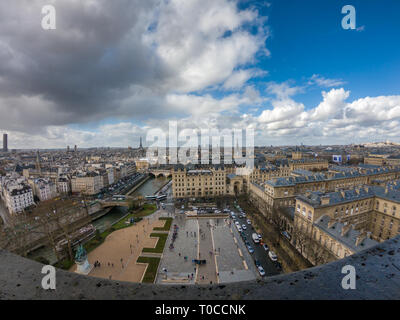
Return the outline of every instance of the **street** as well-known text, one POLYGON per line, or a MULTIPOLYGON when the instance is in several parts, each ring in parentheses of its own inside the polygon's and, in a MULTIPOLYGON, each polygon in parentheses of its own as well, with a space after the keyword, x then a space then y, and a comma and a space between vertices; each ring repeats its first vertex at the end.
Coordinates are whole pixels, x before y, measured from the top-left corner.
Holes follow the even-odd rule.
MULTIPOLYGON (((270 276, 280 274, 274 262, 271 261, 268 255, 268 252, 264 250, 261 244, 256 244, 252 239, 252 235, 255 231, 252 225, 248 225, 246 221, 247 221, 248 217, 240 218, 240 212, 234 208, 234 211, 236 216, 236 220, 240 223, 241 227, 244 223, 246 226, 246 230, 243 231, 248 241, 254 250, 254 253, 250 254, 253 256, 254 260, 257 259, 265 270, 266 276, 270 276)), ((244 241, 237 230, 236 226, 232 226, 239 240, 244 242, 244 241)), ((231 219, 233 222, 232 218, 231 219)), ((279 261, 279 256, 278 259, 279 261)))

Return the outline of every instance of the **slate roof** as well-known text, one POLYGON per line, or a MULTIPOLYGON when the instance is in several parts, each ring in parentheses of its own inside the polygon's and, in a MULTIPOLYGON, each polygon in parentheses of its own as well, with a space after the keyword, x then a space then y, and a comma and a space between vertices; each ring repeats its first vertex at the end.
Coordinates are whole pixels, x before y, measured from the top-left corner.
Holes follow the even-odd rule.
POLYGON ((317 220, 314 224, 316 227, 322 230, 333 238, 346 246, 356 253, 362 250, 367 249, 374 246, 378 244, 378 242, 367 237, 365 238, 356 246, 356 241, 361 232, 355 230, 351 227, 347 233, 342 236, 342 231, 345 226, 342 222, 336 222, 328 228, 328 226, 331 219, 328 215, 324 215, 317 220))

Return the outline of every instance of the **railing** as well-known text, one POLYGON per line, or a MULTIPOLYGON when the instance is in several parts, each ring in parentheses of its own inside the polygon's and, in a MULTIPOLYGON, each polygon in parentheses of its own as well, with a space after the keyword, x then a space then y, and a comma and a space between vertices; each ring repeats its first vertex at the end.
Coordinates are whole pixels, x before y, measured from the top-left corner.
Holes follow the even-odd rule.
POLYGON ((374 247, 341 260, 320 266, 293 273, 271 277, 261 281, 251 281, 227 284, 205 285, 156 285, 121 282, 83 276, 57 269, 56 282, 56 290, 44 290, 41 286, 41 280, 43 276, 41 272, 43 265, 10 253, 0 249, 0 299, 126 299, 205 300, 228 299, 376 299, 400 299, 400 235, 374 247), (356 273, 356 288, 344 290, 341 283, 346 274, 342 273, 343 267, 349 265, 354 266, 356 273))

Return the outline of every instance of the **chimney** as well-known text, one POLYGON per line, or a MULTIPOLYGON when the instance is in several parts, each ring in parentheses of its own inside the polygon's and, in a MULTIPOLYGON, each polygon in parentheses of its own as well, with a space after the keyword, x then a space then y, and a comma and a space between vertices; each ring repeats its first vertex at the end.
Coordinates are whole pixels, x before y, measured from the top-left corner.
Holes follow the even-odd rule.
POLYGON ((330 199, 330 197, 328 196, 322 196, 321 199, 321 205, 329 205, 330 199))
POLYGON ((356 239, 355 245, 356 247, 360 245, 363 241, 363 240, 367 238, 367 233, 363 232, 364 233, 360 233, 356 239))
POLYGON ((328 223, 328 229, 332 228, 333 226, 336 222, 334 219, 331 219, 328 223))
POLYGON ((352 225, 346 225, 348 226, 343 226, 341 234, 342 237, 346 236, 351 229, 352 229, 352 225))

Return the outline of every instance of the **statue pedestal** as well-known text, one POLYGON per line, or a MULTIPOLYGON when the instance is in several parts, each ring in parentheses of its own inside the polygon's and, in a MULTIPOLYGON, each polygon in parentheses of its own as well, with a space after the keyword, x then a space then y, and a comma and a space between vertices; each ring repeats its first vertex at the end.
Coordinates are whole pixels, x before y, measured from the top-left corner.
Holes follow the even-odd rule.
POLYGON ((83 261, 75 261, 76 265, 77 263, 77 268, 76 273, 84 275, 88 275, 91 271, 93 269, 93 265, 92 265, 89 263, 87 258, 83 261))

